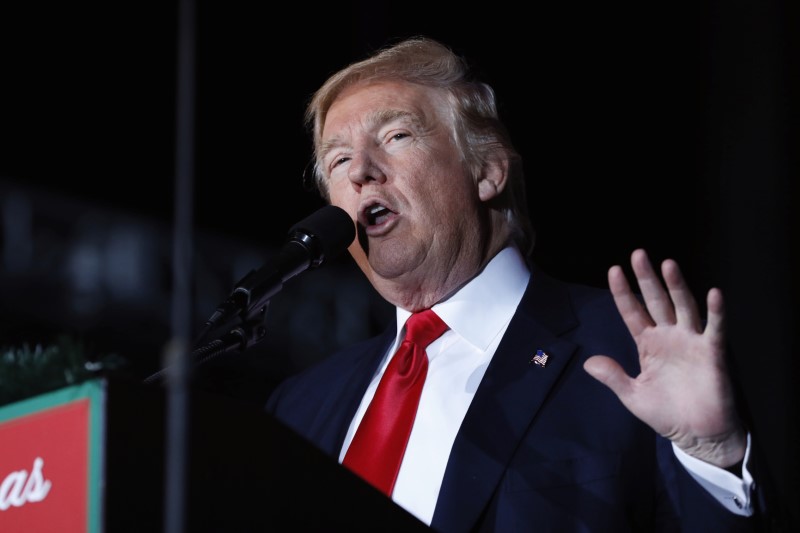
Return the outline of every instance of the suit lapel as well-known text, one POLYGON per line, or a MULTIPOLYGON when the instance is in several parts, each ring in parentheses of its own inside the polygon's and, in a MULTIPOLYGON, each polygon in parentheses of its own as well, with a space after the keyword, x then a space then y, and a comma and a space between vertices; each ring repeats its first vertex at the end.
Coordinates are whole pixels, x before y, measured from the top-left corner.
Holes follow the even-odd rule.
POLYGON ((351 422, 372 379, 390 343, 394 340, 395 329, 393 324, 378 337, 370 340, 361 345, 348 366, 347 372, 332 372, 327 377, 335 382, 329 381, 328 385, 333 388, 318 412, 311 437, 324 450, 333 456, 338 457, 351 422))
POLYGON ((454 443, 431 525, 435 529, 466 531, 472 529, 496 490, 505 470, 519 443, 577 348, 573 343, 557 336, 577 326, 577 321, 569 306, 569 300, 564 285, 535 270, 526 292, 493 358, 470 406, 454 443), (549 355, 546 364, 542 366, 531 361, 538 349, 549 355))

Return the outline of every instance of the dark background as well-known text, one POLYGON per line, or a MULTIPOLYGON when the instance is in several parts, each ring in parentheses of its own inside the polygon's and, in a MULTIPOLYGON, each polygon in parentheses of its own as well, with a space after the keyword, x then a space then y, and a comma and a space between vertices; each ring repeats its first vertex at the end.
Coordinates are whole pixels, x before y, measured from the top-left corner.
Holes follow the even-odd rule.
MULTIPOLYGON (((631 250, 644 246, 655 260, 678 259, 701 301, 710 286, 721 286, 726 293, 734 370, 767 471, 763 486, 775 494, 776 521, 787 524, 797 516, 787 503, 797 501, 796 319, 797 217, 797 5, 791 2, 702 1, 662 4, 575 2, 534 5, 498 1, 479 9, 460 4, 350 2, 327 6, 201 2, 197 5, 192 197, 175 199, 177 5, 166 1, 108 5, 100 3, 3 4, 0 8, 0 201, 2 232, 0 345, 50 341, 64 333, 80 338, 91 352, 123 354, 135 378, 155 372, 172 331, 173 223, 178 203, 191 208, 193 249, 192 324, 200 325, 246 272, 263 264, 281 245, 290 226, 324 204, 300 180, 310 156, 310 143, 302 122, 306 101, 333 71, 400 37, 423 33, 440 39, 466 57, 499 94, 500 110, 526 163, 529 205, 538 236, 535 258, 547 271, 567 280, 603 286, 609 265, 626 264, 631 250)), ((260 403, 279 379, 323 357, 331 349, 377 332, 392 315, 345 256, 289 282, 270 303, 267 340, 246 353, 217 362, 199 374, 210 387, 260 403)))

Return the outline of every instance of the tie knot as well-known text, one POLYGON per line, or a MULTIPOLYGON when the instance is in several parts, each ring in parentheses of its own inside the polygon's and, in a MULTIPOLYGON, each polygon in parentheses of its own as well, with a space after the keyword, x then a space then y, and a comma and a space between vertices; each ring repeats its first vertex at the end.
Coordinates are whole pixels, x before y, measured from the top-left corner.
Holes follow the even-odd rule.
POLYGON ((430 309, 412 314, 407 321, 406 328, 407 329, 405 339, 413 342, 424 349, 432 342, 442 335, 448 328, 448 327, 437 314, 430 309))

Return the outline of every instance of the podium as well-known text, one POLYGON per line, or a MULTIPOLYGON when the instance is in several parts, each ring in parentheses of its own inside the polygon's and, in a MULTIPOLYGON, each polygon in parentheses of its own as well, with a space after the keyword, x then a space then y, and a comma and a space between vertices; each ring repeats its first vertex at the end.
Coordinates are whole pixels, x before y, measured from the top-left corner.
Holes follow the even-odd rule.
MULTIPOLYGON (((164 390, 103 377, 0 407, 0 531, 7 533, 45 531, 92 533, 156 533, 163 530, 165 469, 165 397, 164 390)), ((276 531, 329 532, 423 532, 431 529, 261 409, 236 399, 190 390, 186 468, 185 519, 186 533, 235 533, 276 531)))

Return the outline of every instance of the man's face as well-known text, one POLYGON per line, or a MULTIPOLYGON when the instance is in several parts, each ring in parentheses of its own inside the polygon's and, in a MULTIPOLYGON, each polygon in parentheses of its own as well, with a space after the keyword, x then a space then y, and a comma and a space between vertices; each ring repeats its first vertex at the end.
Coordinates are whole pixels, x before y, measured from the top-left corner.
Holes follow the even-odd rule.
POLYGON ((321 149, 323 169, 328 177, 331 203, 345 209, 358 223, 360 238, 349 247, 351 255, 376 288, 386 297, 383 289, 423 290, 427 283, 446 284, 454 268, 458 274, 465 257, 471 259, 480 245, 481 235, 478 193, 452 137, 451 119, 444 94, 431 88, 400 82, 381 82, 350 87, 340 94, 328 111, 323 127, 321 149))

